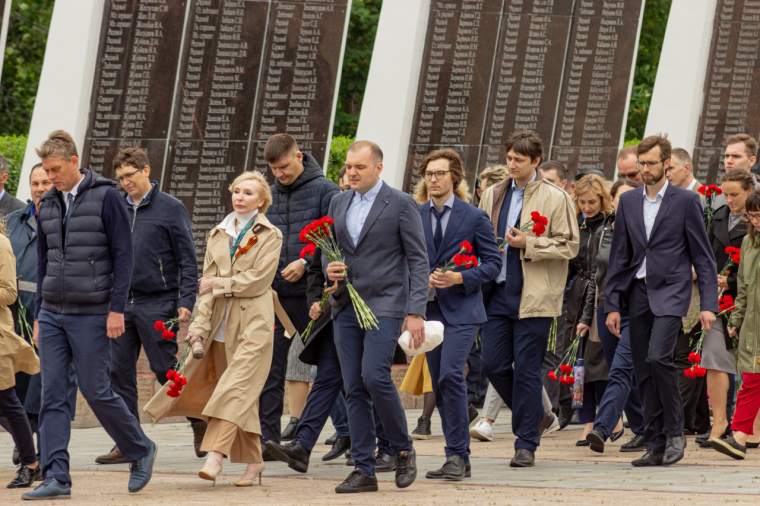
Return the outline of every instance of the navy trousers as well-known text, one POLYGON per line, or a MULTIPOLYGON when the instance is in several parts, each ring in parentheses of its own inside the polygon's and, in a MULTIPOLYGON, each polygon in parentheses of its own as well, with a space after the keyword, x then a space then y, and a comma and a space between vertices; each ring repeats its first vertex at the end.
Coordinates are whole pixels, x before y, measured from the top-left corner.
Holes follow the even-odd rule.
POLYGON ((318 347, 317 366, 317 375, 307 399, 294 436, 292 441, 298 441, 309 454, 315 445, 328 417, 335 406, 343 385, 343 381, 340 364, 333 340, 326 337, 315 343, 318 347))
POLYGON ((507 314, 504 302, 503 289, 496 288, 488 303, 487 310, 488 322, 483 325, 482 339, 483 343, 482 356, 486 375, 501 398, 505 401, 512 411, 512 425, 513 433, 517 438, 515 442, 515 449, 524 449, 535 452, 540 442, 539 425, 544 413, 542 402, 542 364, 548 341, 548 336, 553 319, 548 317, 528 318, 521 319, 515 314, 507 314))
POLYGON ((635 379, 628 324, 628 318, 626 314, 621 315, 621 337, 614 336, 606 326, 606 314, 601 306, 597 310, 597 325, 602 346, 609 368, 607 387, 599 406, 594 422, 594 428, 601 430, 605 439, 609 438, 624 410, 632 432, 636 435, 644 436, 643 409, 635 379))
POLYGON ((377 412, 393 454, 413 449, 404 411, 396 388, 391 378, 391 368, 402 322, 401 318, 378 317, 378 329, 363 330, 360 326, 352 305, 346 305, 334 320, 334 336, 346 389, 353 457, 357 466, 370 476, 375 474, 375 461, 376 433, 373 406, 377 412))
POLYGON ((39 335, 42 382, 42 399, 40 416, 41 454, 42 473, 45 478, 54 478, 64 483, 70 484, 68 444, 70 437, 71 406, 69 402, 69 364, 73 361, 76 368, 81 392, 103 428, 116 443, 124 456, 130 460, 136 461, 146 456, 150 449, 150 442, 137 420, 129 411, 123 399, 115 393, 110 383, 111 349, 106 327, 107 315, 66 315, 49 312, 43 309, 39 314, 39 335))
POLYGON ((682 324, 682 318, 674 316, 655 316, 650 309, 646 283, 642 280, 634 280, 629 293, 630 340, 635 373, 643 403, 644 411, 645 430, 644 434, 647 450, 664 453, 668 437, 680 437, 683 433, 684 419, 678 380, 679 372, 674 363, 674 352, 677 340, 682 324))
POLYGON ((446 443, 446 457, 457 456, 468 462, 470 453, 469 442, 470 444, 467 386, 463 374, 469 353, 475 340, 478 328, 478 324, 452 325, 447 322, 437 302, 428 302, 426 314, 427 319, 439 321, 444 324, 444 341, 432 351, 426 353, 427 362, 432 382, 437 407, 441 420, 446 443))

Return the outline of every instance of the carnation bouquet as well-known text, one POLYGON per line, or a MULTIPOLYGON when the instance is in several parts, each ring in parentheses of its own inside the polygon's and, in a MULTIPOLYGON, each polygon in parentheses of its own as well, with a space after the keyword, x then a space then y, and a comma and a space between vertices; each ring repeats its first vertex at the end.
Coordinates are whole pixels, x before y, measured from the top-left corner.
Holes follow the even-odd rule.
MULTIPOLYGON (((545 233, 548 223, 548 219, 534 210, 531 214, 531 220, 526 224, 521 226, 519 230, 524 233, 527 233, 530 229, 536 237, 539 237, 545 233)), ((501 242, 498 248, 503 249, 507 243, 506 238, 498 238, 496 239, 501 242)), ((513 237, 514 233, 512 233, 513 237)))
POLYGON ((455 269, 457 267, 463 266, 468 269, 474 266, 477 267, 479 263, 477 256, 465 254, 466 253, 472 253, 472 245, 467 241, 460 243, 460 251, 440 269, 440 272, 444 272, 455 269))
POLYGON ((708 231, 709 231, 714 212, 714 201, 717 196, 722 194, 722 189, 715 185, 711 185, 707 186, 703 185, 697 191, 705 197, 705 207, 707 218, 706 226, 708 231))
MULTIPOLYGON (((684 374, 690 378, 695 378, 705 376, 707 369, 701 366, 701 353, 705 336, 707 331, 703 329, 694 349, 689 355, 689 361, 693 364, 691 367, 684 370, 684 374)), ((736 308, 733 298, 729 295, 724 295, 720 297, 719 304, 719 312, 717 316, 728 315, 736 308)), ((717 320, 714 324, 720 324, 717 320)))
MULTIPOLYGON (((340 252, 340 248, 331 231, 331 226, 334 222, 331 218, 326 216, 315 221, 308 225, 301 231, 300 236, 301 241, 309 244, 319 248, 328 260, 330 262, 339 262, 344 263, 344 259, 340 252)), ((360 325, 363 329, 378 328, 378 320, 348 280, 348 275, 347 271, 343 271, 347 287, 353 307, 360 325)))
POLYGON ((578 333, 564 354, 559 366, 554 370, 548 373, 549 378, 553 380, 558 380, 563 384, 569 384, 571 385, 575 383, 575 379, 573 375, 573 367, 578 359, 578 353, 582 336, 578 333), (557 375, 558 371, 560 374, 559 378, 557 375))
MULTIPOLYGON (((727 275, 730 273, 729 269, 735 265, 739 265, 740 263, 741 252, 740 248, 728 247, 724 250, 729 257, 725 265, 719 274, 721 276, 727 275)), ((683 329, 684 333, 688 333, 699 314, 700 310, 700 305, 697 305, 694 313, 683 329)), ((719 298, 721 298, 725 289, 721 289, 719 293, 719 298)))

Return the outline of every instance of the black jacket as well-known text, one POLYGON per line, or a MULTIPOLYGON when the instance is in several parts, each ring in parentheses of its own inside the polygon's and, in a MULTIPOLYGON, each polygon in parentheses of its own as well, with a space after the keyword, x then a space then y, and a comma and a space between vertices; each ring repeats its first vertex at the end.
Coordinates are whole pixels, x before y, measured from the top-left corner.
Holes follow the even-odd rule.
MULTIPOLYGON (((726 248, 732 246, 740 249, 744 238, 747 233, 747 228, 746 219, 729 231, 729 218, 730 210, 727 205, 715 211, 708 234, 710 245, 715 256, 717 267, 717 272, 722 271, 730 256, 725 251, 726 248)), ((727 277, 728 288, 723 295, 728 295, 735 299, 737 295, 737 266, 728 269, 730 273, 727 277)), ((721 316, 720 320, 723 326, 726 349, 733 349, 734 343, 727 330, 727 324, 728 320, 725 316, 721 316)))
MULTIPOLYGON (((298 358, 303 362, 310 365, 317 365, 317 361, 319 353, 320 343, 324 343, 325 345, 334 346, 333 337, 333 329, 330 306, 336 302, 330 297, 323 307, 323 312, 321 317, 315 322, 309 336, 304 344, 304 348, 298 358)), ((307 279, 307 307, 310 309, 313 304, 320 301, 325 282, 325 277, 322 269, 321 254, 321 250, 317 249, 314 255, 312 264, 305 275, 307 279)))
POLYGON ((125 197, 124 202, 129 215, 134 255, 136 260, 130 287, 129 303, 138 303, 179 299, 178 307, 182 307, 192 311, 195 303, 198 284, 198 267, 190 217, 188 212, 182 202, 170 195, 159 190, 157 183, 153 181, 153 187, 140 203, 136 211, 125 197))
POLYGON ((61 192, 52 187, 40 200, 37 249, 38 253, 37 288, 35 314, 36 320, 41 308, 58 314, 107 314, 111 312, 124 313, 134 262, 129 219, 115 182, 85 169, 81 169, 83 176, 71 208, 68 226, 64 231, 63 223, 66 209, 61 192))
POLYGON ((605 300, 604 289, 606 278, 612 241, 614 218, 614 213, 610 213, 605 220, 602 226, 597 229, 592 244, 591 256, 596 259, 595 269, 594 273, 591 277, 587 291, 585 302, 579 321, 586 325, 591 326, 595 304, 598 307, 604 307, 605 300))
POLYGON ((305 275, 294 283, 286 282, 280 272, 288 265, 299 258, 299 254, 305 244, 300 241, 300 232, 307 225, 313 221, 328 215, 330 201, 339 191, 338 186, 325 177, 320 166, 311 155, 303 154, 304 171, 291 185, 285 186, 278 181, 270 187, 273 201, 266 214, 270 222, 281 230, 283 237, 282 248, 278 268, 272 287, 279 297, 302 296, 306 295, 307 283, 305 275))

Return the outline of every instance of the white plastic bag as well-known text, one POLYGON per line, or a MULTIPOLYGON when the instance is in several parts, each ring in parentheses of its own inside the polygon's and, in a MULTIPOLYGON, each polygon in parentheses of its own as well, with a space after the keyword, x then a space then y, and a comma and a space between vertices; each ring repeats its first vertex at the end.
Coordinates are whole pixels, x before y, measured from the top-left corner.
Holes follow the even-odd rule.
POLYGON ((411 356, 421 354, 432 350, 443 342, 444 334, 444 325, 438 321, 425 321, 425 341, 419 349, 414 349, 410 344, 410 333, 406 330, 397 341, 406 354, 411 356))

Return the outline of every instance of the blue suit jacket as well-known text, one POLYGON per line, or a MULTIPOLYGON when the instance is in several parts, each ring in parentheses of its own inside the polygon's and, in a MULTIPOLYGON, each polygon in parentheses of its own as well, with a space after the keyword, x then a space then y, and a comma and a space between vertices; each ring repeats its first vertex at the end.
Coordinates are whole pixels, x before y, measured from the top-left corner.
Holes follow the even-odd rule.
POLYGON ((643 188, 624 193, 617 209, 607 278, 605 312, 619 312, 627 308, 627 293, 646 254, 646 267, 647 289, 650 307, 654 315, 686 317, 691 300, 692 264, 697 274, 702 310, 718 312, 717 268, 705 228, 699 196, 695 193, 669 184, 656 217, 649 240, 647 240, 643 212, 643 188))
POLYGON ((495 279, 501 270, 502 262, 493 232, 493 228, 487 213, 455 197, 448 223, 440 247, 437 252, 434 245, 434 232, 431 222, 430 201, 426 202, 419 207, 427 245, 430 273, 437 268, 442 267, 459 252, 461 243, 466 240, 473 246, 472 253, 480 259, 480 266, 468 269, 461 267, 454 269, 462 274, 463 284, 436 290, 437 300, 448 324, 479 324, 487 321, 481 289, 481 285, 495 279))

